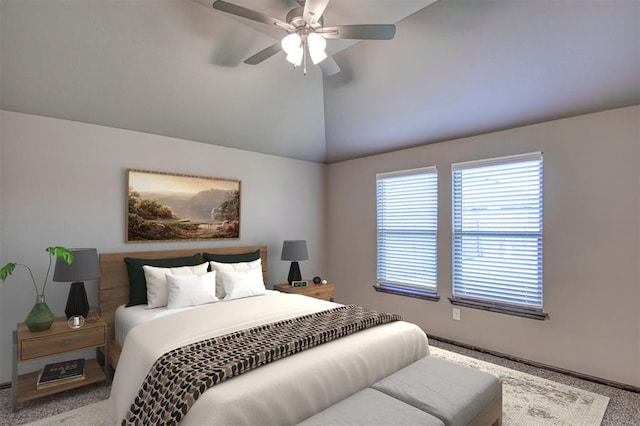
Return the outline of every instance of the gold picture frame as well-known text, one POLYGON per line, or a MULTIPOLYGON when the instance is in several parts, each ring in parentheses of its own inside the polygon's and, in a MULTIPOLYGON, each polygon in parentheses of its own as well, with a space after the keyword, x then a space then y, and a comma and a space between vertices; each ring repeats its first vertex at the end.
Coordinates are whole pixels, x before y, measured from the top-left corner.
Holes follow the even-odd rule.
POLYGON ((231 240, 240 238, 240 214, 241 182, 237 180, 176 174, 131 169, 127 169, 127 184, 125 243, 210 240, 231 240))

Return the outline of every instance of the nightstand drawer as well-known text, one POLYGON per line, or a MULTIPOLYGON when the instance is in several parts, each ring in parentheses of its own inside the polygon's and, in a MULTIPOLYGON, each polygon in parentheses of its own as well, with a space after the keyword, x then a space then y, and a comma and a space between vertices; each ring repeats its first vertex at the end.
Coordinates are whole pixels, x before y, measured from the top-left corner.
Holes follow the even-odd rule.
POLYGON ((335 290, 334 284, 330 283, 325 285, 319 284, 309 283, 307 287, 293 287, 288 284, 277 284, 273 286, 273 289, 281 292, 303 295, 319 299, 329 300, 333 301, 335 290))
POLYGON ((308 287, 301 292, 301 294, 312 297, 320 299, 331 299, 334 295, 334 290, 332 287, 322 286, 323 287, 317 286, 312 287, 308 287))
POLYGON ((62 334, 56 334, 22 340, 19 352, 21 354, 20 361, 24 361, 41 357, 93 347, 105 345, 105 341, 106 335, 104 327, 95 327, 93 328, 81 329, 62 334))

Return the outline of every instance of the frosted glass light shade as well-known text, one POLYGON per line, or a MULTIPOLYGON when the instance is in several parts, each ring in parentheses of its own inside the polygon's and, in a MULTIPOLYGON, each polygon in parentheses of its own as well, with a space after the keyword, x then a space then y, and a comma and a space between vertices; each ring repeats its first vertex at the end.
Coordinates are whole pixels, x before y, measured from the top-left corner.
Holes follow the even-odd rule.
POLYGON ((291 63, 297 66, 301 64, 303 56, 303 51, 302 40, 300 36, 296 33, 292 33, 283 38, 281 42, 281 46, 287 55, 286 59, 291 63))
POLYGON ((301 64, 303 56, 303 48, 301 47, 287 55, 286 59, 291 63, 296 66, 298 66, 301 64))
POLYGON ((325 52, 326 44, 326 40, 320 34, 314 33, 310 33, 307 38, 309 53, 313 63, 317 64, 327 58, 327 54, 325 52))
POLYGON ((281 42, 282 49, 288 54, 292 54, 295 51, 301 49, 301 38, 297 33, 293 33, 284 37, 281 42))

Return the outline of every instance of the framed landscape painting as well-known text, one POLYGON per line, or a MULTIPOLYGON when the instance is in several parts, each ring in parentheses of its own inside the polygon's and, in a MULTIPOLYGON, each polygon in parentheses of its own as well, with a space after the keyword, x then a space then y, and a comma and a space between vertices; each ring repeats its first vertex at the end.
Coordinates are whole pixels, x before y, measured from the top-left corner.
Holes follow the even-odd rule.
POLYGON ((136 242, 235 239, 240 238, 240 201, 241 181, 235 180, 172 174, 128 169, 127 174, 126 232, 125 240, 128 243, 136 242))

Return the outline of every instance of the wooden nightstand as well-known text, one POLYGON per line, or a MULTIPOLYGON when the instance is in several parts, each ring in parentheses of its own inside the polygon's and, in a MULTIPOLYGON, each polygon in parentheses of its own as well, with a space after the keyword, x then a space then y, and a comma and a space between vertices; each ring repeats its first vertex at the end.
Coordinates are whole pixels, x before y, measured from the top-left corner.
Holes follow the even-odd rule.
POLYGON ((288 293, 299 294, 321 299, 333 301, 334 298, 335 288, 334 284, 330 283, 324 284, 315 284, 309 280, 307 287, 293 287, 287 283, 273 285, 273 289, 281 292, 288 293))
POLYGON ((57 393, 63 391, 110 379, 109 363, 105 363, 105 371, 100 367, 95 359, 85 359, 85 378, 81 380, 63 383, 59 385, 41 389, 37 389, 37 371, 18 376, 18 364, 25 362, 84 349, 104 347, 105 359, 108 359, 108 327, 105 321, 101 318, 91 323, 87 322, 81 327, 77 329, 70 329, 64 316, 56 319, 49 330, 31 333, 24 323, 19 323, 13 334, 13 367, 12 384, 13 412, 17 411, 18 403, 57 393))

